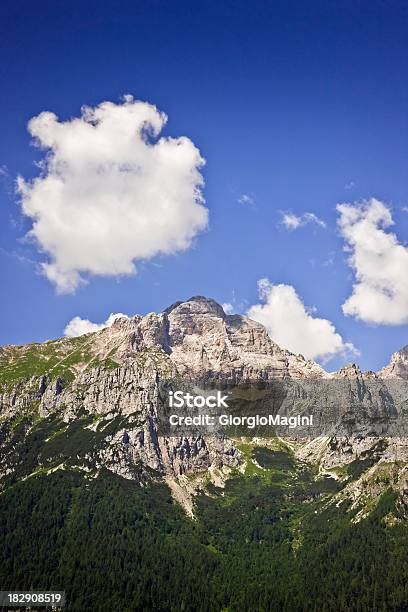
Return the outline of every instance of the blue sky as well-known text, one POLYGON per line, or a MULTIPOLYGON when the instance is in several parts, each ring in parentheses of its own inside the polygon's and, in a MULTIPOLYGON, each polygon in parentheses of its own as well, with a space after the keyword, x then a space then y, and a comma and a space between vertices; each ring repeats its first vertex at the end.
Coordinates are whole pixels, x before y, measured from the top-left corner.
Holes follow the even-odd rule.
POLYGON ((173 302, 199 293, 233 305, 239 313, 260 302, 257 283, 262 278, 292 286, 306 307, 315 308, 313 316, 330 320, 345 342, 351 342, 362 353, 356 358, 336 354, 327 366, 332 369, 353 358, 365 369, 377 369, 387 362, 391 353, 408 343, 407 324, 379 324, 343 315, 342 306, 352 293, 354 273, 346 261, 345 240, 338 231, 336 205, 374 197, 390 207, 395 224, 385 231, 395 233, 402 246, 408 241, 408 173, 408 82, 405 75, 408 58, 408 8, 405 3, 357 2, 167 2, 44 2, 37 4, 15 0, 1 4, 1 98, 0 181, 0 259, 3 281, 0 343, 23 343, 61 336, 68 321, 75 315, 101 323, 111 312, 138 313, 161 310, 173 302), (32 219, 22 215, 15 192, 16 175, 29 179, 40 174, 36 164, 45 154, 32 146, 26 123, 43 111, 53 111, 62 122, 79 116, 82 105, 95 106, 106 100, 119 104, 122 96, 129 93, 167 113, 168 122, 160 135, 173 137, 188 136, 207 161, 201 171, 205 181, 204 195, 209 214, 208 228, 196 234, 189 249, 137 263, 138 274, 115 276, 91 275, 74 293, 58 295, 53 284, 39 272, 36 263, 46 261, 48 256, 23 238, 32 226, 32 219), (310 211, 327 224, 325 229, 312 222, 291 231, 284 229, 281 210, 300 216, 310 211), (254 199, 253 205, 239 201, 244 193, 254 199))

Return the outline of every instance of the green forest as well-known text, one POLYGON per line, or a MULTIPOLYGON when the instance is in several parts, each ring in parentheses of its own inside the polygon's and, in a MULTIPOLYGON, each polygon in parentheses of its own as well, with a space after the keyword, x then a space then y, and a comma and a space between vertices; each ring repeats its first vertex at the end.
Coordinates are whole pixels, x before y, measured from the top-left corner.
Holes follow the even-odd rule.
POLYGON ((48 589, 67 591, 67 610, 78 611, 130 610, 205 611, 369 611, 408 611, 408 528, 399 518, 400 509, 394 492, 387 490, 369 516, 356 523, 346 501, 338 507, 327 502, 341 484, 329 478, 316 479, 307 467, 296 465, 292 457, 283 451, 257 448, 251 452, 265 472, 234 476, 222 488, 211 485, 195 499, 195 519, 188 518, 182 508, 173 501, 168 487, 157 480, 143 485, 103 471, 91 478, 76 470, 58 470, 48 475, 38 474, 12 484, 0 496, 0 583, 3 589, 48 589))

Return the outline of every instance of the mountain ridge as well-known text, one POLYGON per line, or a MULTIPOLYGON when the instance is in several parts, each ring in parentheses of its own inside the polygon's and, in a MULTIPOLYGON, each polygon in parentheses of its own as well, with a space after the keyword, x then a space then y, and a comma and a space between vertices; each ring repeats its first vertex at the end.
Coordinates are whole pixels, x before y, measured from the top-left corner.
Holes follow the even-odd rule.
MULTIPOLYGON (((275 377, 307 377, 311 376, 340 378, 355 377, 369 378, 376 376, 387 378, 408 378, 408 345, 394 353, 389 364, 375 373, 371 371, 363 372, 356 363, 345 364, 337 372, 328 372, 315 362, 279 346, 270 337, 264 326, 243 315, 227 315, 215 300, 201 296, 194 296, 188 300, 176 302, 159 313, 151 312, 143 316, 118 317, 111 326, 82 336, 21 345, 7 345, 0 348, 0 367, 11 367, 8 362, 18 358, 17 354, 38 347, 45 366, 48 355, 39 347, 50 348, 49 354, 51 371, 58 371, 58 366, 65 363, 70 369, 69 356, 75 355, 75 349, 88 349, 90 360, 111 360, 113 365, 121 365, 143 350, 154 347, 159 347, 172 358, 185 374, 196 376, 204 371, 210 376, 210 371, 219 372, 228 369, 227 362, 234 363, 229 369, 229 375, 233 377, 233 368, 250 379, 271 375, 275 377), (64 355, 64 345, 67 349, 64 355)), ((77 355, 77 364, 72 363, 73 373, 84 364, 77 355)))

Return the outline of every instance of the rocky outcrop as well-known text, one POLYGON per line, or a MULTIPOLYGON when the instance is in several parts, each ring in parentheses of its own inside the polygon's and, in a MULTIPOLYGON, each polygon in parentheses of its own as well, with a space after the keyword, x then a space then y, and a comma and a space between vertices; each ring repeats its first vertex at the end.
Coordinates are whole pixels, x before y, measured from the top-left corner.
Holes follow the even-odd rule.
POLYGON ((392 355, 390 363, 377 373, 382 378, 387 379, 394 378, 408 380, 408 345, 401 350, 396 352, 392 355))

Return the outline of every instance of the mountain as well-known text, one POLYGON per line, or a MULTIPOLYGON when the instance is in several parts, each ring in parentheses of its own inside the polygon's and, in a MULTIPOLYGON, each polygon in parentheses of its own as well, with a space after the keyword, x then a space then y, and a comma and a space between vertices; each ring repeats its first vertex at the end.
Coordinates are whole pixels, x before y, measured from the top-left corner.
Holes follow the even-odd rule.
POLYGON ((408 345, 401 350, 396 352, 392 355, 390 363, 381 370, 378 374, 381 378, 398 378, 406 380, 408 379, 408 345))
MULTIPOLYGON (((153 420, 160 379, 178 376, 189 380, 231 383, 289 377, 327 376, 320 366, 279 348, 269 337, 263 326, 242 316, 226 316, 220 306, 212 300, 197 297, 185 302, 175 304, 160 314, 150 313, 144 317, 118 318, 111 327, 84 336, 19 347, 5 346, 0 353, 1 375, 0 409, 3 419, 27 418, 48 419, 59 433, 61 427, 78 427, 78 414, 82 415, 87 436, 94 435, 92 461, 85 446, 80 461, 96 467, 104 465, 116 472, 130 477, 139 459, 149 468, 173 475, 226 463, 238 464, 237 454, 229 441, 177 441, 158 439, 153 420), (108 425, 109 436, 102 435, 108 425)), ((8 475, 10 459, 7 453, 2 453, 1 464, 8 475)), ((72 458, 60 453, 60 458, 72 463, 72 458)), ((12 464, 20 460, 16 456, 12 464)))
POLYGON ((53 587, 68 589, 72 610, 113 609, 214 610, 271 609, 271 597, 283 609, 316 609, 306 593, 307 580, 316 580, 314 602, 321 601, 322 609, 396 609, 405 602, 406 590, 395 586, 407 570, 405 561, 391 570, 381 550, 387 540, 387 554, 403 555, 402 543, 408 538, 406 528, 408 481, 408 445, 399 428, 407 409, 408 347, 393 355, 390 364, 377 373, 364 373, 353 363, 332 374, 317 364, 276 345, 262 325, 240 315, 227 315, 216 301, 200 296, 174 304, 159 314, 117 318, 111 327, 83 336, 21 346, 7 346, 0 348, 0 523, 5 542, 0 575, 4 588, 53 587), (163 397, 163 384, 169 381, 188 388, 238 390, 252 408, 260 405, 262 394, 270 388, 284 391, 280 409, 288 414, 296 403, 326 422, 325 435, 275 437, 223 435, 164 435, 158 426, 158 414, 163 397), (343 561, 349 556, 359 569, 363 553, 370 550, 378 565, 364 584, 351 587, 343 561), (109 551, 107 568, 96 559, 102 550, 109 551), (329 566, 323 583, 319 564, 324 557, 329 566), (350 551, 345 543, 353 536, 361 544, 350 551), (186 583, 169 571, 172 562, 186 583), (360 604, 355 608, 350 603, 353 592, 360 604), (343 548, 338 559, 333 555, 340 542, 343 548), (98 576, 89 576, 89 567, 98 568, 98 576), (382 571, 389 573, 391 584, 382 579, 382 571), (328 595, 335 582, 340 593, 328 595), (249 586, 257 575, 258 589, 249 586), (206 574, 215 582, 206 587, 206 574), (296 589, 289 587, 291 571, 296 589))

